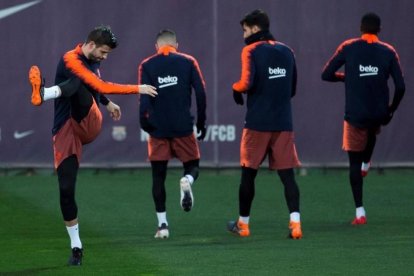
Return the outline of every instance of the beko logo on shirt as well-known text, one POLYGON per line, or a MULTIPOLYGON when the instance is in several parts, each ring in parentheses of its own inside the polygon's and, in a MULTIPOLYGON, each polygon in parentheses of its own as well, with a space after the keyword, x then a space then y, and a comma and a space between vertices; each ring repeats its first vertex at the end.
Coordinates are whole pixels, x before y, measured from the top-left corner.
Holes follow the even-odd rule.
POLYGON ((269 71, 269 79, 279 78, 287 76, 286 75, 286 69, 278 67, 274 68, 269 67, 268 69, 269 71))
POLYGON ((365 76, 369 76, 378 75, 379 68, 371 65, 366 66, 360 65, 359 66, 359 72, 360 72, 359 76, 361 77, 365 76))
POLYGON ((166 77, 158 77, 159 88, 162 88, 174 85, 177 85, 178 81, 178 77, 174 76, 169 76, 169 75, 166 77))

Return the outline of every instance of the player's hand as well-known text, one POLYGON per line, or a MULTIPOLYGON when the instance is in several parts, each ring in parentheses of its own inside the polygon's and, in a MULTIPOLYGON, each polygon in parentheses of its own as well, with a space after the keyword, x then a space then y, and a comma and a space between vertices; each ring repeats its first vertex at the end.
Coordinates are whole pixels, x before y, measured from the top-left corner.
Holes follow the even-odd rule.
POLYGON ((114 121, 119 121, 121 117, 121 110, 119 106, 114 103, 110 101, 106 107, 114 121))
POLYGON ((197 139, 200 141, 204 140, 204 139, 206 135, 206 126, 204 122, 197 123, 196 128, 197 126, 197 139))
POLYGON ((144 84, 143 85, 139 85, 139 93, 141 94, 145 94, 149 95, 153 97, 157 96, 159 94, 156 92, 156 88, 150 85, 144 84))
POLYGON ((233 98, 236 104, 241 105, 245 104, 244 103, 244 101, 242 93, 238 92, 233 90, 233 98))

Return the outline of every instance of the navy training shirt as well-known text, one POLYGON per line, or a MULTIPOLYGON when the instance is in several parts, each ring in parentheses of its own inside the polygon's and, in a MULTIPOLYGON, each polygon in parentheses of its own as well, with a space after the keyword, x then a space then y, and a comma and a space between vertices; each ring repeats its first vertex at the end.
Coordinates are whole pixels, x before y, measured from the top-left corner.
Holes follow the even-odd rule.
POLYGON ((296 87, 297 75, 295 58, 292 50, 285 44, 272 40, 266 41, 259 41, 246 46, 242 49, 242 68, 241 79, 237 82, 233 84, 233 90, 242 93, 247 93, 247 112, 245 118, 245 128, 260 131, 293 131, 291 103, 291 98, 296 94, 296 87))
POLYGON ((337 49, 335 53, 325 66, 322 73, 322 79, 329 82, 345 81, 346 98, 344 119, 352 125, 361 128, 369 128, 378 127, 388 116, 390 112, 394 112, 403 96, 405 91, 405 84, 399 61, 398 55, 392 46, 383 42, 379 41, 377 36, 372 34, 365 34, 360 38, 351 39, 342 43, 337 49), (395 90, 393 103, 390 107, 390 102, 388 82, 390 75, 394 82, 395 90), (343 64, 345 68, 345 73, 336 72, 343 64))
POLYGON ((204 125, 206 118, 206 104, 205 83, 200 69, 198 63, 194 57, 179 52, 171 46, 165 46, 160 48, 156 54, 142 61, 139 67, 139 84, 148 84, 157 88, 158 95, 155 98, 147 95, 140 95, 140 117, 145 117, 148 121, 155 129, 150 135, 157 138, 167 138, 184 137, 190 135, 193 131, 194 117, 191 113, 191 102, 192 90, 194 89, 197 107, 197 123, 204 125))

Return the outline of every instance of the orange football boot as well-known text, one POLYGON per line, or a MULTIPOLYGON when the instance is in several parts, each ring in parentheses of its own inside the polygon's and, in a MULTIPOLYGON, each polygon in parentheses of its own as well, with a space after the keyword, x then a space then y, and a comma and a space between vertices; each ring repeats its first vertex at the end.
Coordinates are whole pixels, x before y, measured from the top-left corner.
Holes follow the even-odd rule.
POLYGON ((44 89, 44 85, 42 81, 40 69, 36 66, 35 65, 30 68, 29 75, 29 80, 31 84, 32 88, 32 90, 31 103, 36 106, 40 106, 42 104, 43 100, 44 89))
POLYGON ((228 231, 230 231, 230 232, 240 236, 243 237, 248 237, 250 234, 249 225, 240 221, 229 221, 227 227, 228 231))
POLYGON ((300 222, 296 222, 290 221, 289 226, 290 234, 289 232, 289 237, 293 239, 301 239, 303 235, 302 232, 301 228, 301 224, 300 222))

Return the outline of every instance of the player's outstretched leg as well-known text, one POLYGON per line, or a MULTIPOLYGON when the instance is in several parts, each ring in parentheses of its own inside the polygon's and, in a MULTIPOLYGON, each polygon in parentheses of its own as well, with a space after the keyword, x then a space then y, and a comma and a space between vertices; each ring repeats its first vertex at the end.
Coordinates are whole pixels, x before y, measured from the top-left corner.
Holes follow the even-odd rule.
MULTIPOLYGON (((67 87, 75 87, 72 83, 76 84, 76 80, 70 79, 60 84, 49 87, 45 87, 44 80, 38 67, 34 65, 30 68, 29 73, 29 80, 32 87, 31 103, 36 106, 39 106, 45 101, 58 98, 62 95, 62 91, 59 85, 63 88, 67 89, 67 87)), ((75 91, 69 91, 70 94, 66 96, 68 97, 77 91, 73 89, 75 91)))
POLYGON ((40 69, 36 66, 35 65, 30 68, 29 73, 29 80, 31 84, 32 88, 32 90, 31 103, 36 106, 40 106, 41 105, 43 101, 44 89, 44 84, 42 80, 40 69))

